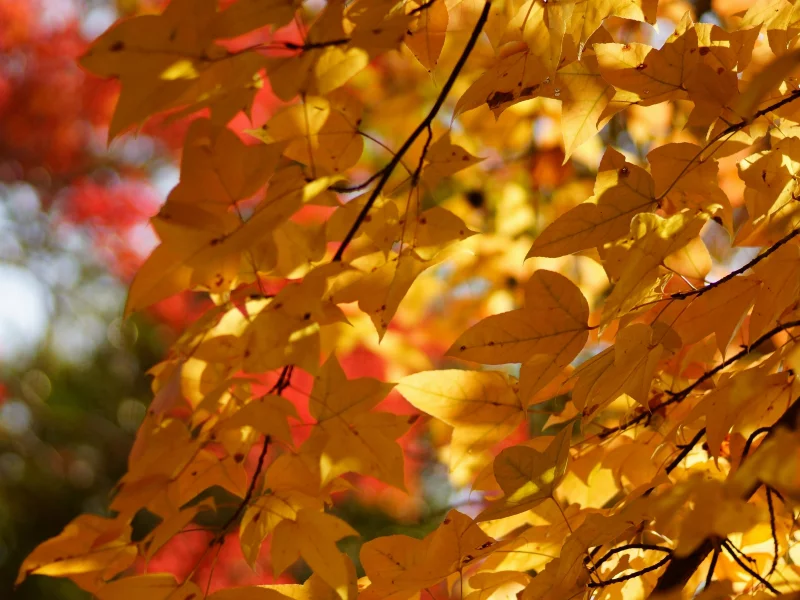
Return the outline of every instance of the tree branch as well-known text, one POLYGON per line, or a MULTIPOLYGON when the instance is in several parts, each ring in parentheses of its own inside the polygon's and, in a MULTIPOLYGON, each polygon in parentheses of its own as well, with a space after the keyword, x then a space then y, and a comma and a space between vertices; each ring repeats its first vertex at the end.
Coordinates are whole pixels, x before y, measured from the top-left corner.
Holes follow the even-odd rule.
POLYGON ((765 579, 759 574, 745 563, 742 560, 734 550, 729 541, 726 540, 722 542, 722 547, 737 564, 766 587, 772 592, 777 595, 780 595, 779 591, 775 588, 765 579))
MULTIPOLYGON (((600 566, 614 555, 625 551, 634 549, 660 551, 669 554, 673 551, 669 548, 651 544, 635 543, 631 543, 611 549, 604 555, 594 563, 594 565, 588 570, 591 572, 595 572, 600 566)), ((588 555, 586 560, 589 560, 588 555)))
POLYGON ((679 403, 688 397, 691 392, 725 368, 747 355, 753 350, 776 334, 790 328, 800 326, 800 319, 778 325, 761 336, 754 342, 705 373, 694 382, 679 392, 671 394, 671 398, 654 406, 648 411, 642 412, 619 426, 607 429, 598 434, 599 439, 604 439, 619 431, 623 431, 644 420, 652 417, 652 413, 671 405, 679 403))
MULTIPOLYGON (((230 518, 224 524, 219 535, 211 543, 220 542, 230 526, 238 520, 252 499, 258 479, 263 469, 264 463, 271 441, 271 436, 266 435, 263 441, 256 468, 245 495, 230 518)), ((276 393, 279 396, 290 385, 293 369, 293 365, 288 365, 283 368, 276 383, 266 394, 276 393)))
MULTIPOLYGON (((664 573, 660 577, 652 594, 673 592, 682 589, 715 546, 714 539, 706 538, 700 546, 687 556, 672 559, 664 573)), ((782 427, 796 432, 800 427, 800 401, 797 400, 790 406, 770 429, 765 439, 771 438, 776 430, 782 427)), ((746 501, 750 499, 762 483, 757 482, 742 493, 741 498, 746 501)), ((758 449, 754 454, 758 454, 758 449)))
POLYGON ((751 117, 731 125, 715 136, 702 148, 696 154, 684 167, 667 187, 655 200, 659 204, 671 191, 677 183, 692 166, 699 157, 714 144, 726 136, 734 133, 742 129, 750 124, 755 120, 775 110, 800 98, 800 90, 793 90, 790 95, 758 111, 751 117))
POLYGON ((467 43, 462 53, 427 116, 406 140, 396 154, 384 169, 378 182, 358 216, 337 250, 333 258, 334 262, 341 261, 344 252, 352 240, 400 161, 419 136, 431 126, 465 64, 479 37, 488 18, 492 0, 486 0, 482 11, 467 43))
POLYGON ((727 275, 716 281, 700 288, 683 292, 675 292, 666 298, 677 300, 682 300, 692 296, 700 296, 715 288, 720 286, 737 276, 745 272, 769 256, 792 239, 800 234, 800 228, 796 228, 771 246, 765 251, 741 267, 731 272, 727 275))
POLYGON ((587 587, 592 588, 597 588, 604 587, 639 577, 644 574, 656 570, 671 560, 672 556, 670 554, 652 565, 635 572, 608 580, 601 582, 591 582, 587 583, 587 587))

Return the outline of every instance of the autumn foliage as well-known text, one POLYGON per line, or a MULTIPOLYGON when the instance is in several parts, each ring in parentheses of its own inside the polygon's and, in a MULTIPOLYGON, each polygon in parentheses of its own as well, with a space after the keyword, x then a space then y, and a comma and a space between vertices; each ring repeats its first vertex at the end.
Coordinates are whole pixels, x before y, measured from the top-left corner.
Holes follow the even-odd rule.
POLYGON ((102 600, 407 599, 423 597, 475 599, 764 598, 800 590, 795 520, 800 493, 800 345, 800 101, 800 6, 786 0, 757 0, 748 8, 717 6, 718 24, 699 22, 686 2, 646 0, 354 0, 304 4, 299 0, 172 0, 162 12, 120 20, 90 46, 79 62, 88 73, 118 80, 122 89, 108 128, 110 140, 141 127, 185 121, 179 182, 150 223, 161 242, 136 273, 129 290, 126 316, 189 289, 206 295, 209 309, 186 328, 164 361, 151 370, 154 396, 106 516, 82 515, 28 556, 19 574, 67 577, 102 600), (425 462, 444 468, 456 502, 427 536, 389 535, 363 541, 356 559, 342 552, 340 541, 360 535, 336 510, 341 498, 355 496, 412 521, 425 502, 425 462), (214 581, 215 557, 234 552, 276 584, 240 575, 214 581), (162 551, 179 548, 184 535, 193 538, 191 568, 171 569, 162 551), (312 574, 300 584, 283 575, 301 558, 312 574), (275 102, 254 112, 254 99, 266 89, 275 102))

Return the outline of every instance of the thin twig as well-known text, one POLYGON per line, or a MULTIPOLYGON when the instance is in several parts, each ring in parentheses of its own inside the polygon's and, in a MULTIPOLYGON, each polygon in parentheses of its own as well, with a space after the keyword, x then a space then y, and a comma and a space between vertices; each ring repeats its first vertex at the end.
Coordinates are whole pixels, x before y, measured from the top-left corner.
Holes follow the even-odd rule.
POLYGON ((587 587, 592 588, 606 587, 606 586, 630 580, 652 571, 656 570, 669 562, 672 558, 671 554, 651 565, 633 573, 614 578, 601 582, 591 582, 587 583, 587 587))
POLYGON ((743 561, 734 550, 734 548, 728 540, 723 540, 722 546, 733 560, 745 571, 755 578, 774 594, 779 595, 779 591, 766 580, 743 561))
POLYGON ((770 526, 774 549, 773 557, 771 565, 766 577, 770 577, 776 569, 778 560, 779 549, 779 545, 776 528, 776 523, 775 512, 772 497, 772 490, 770 486, 766 486, 766 496, 770 519, 770 526))
POLYGON ((349 193, 359 191, 369 186, 373 181, 381 176, 386 168, 386 166, 377 171, 362 183, 350 186, 344 186, 332 185, 329 189, 335 192, 344 193, 349 193))
POLYGON ((449 76, 429 113, 407 139, 386 167, 364 206, 334 255, 333 261, 338 262, 342 260, 342 256, 366 217, 397 166, 418 137, 431 126, 465 64, 479 37, 488 18, 492 0, 486 0, 482 12, 462 53, 449 76))
POLYGON ((755 120, 799 98, 800 98, 800 90, 793 90, 790 96, 788 96, 773 104, 758 111, 751 117, 731 125, 711 139, 682 169, 675 178, 659 196, 655 200, 660 203, 671 191, 678 182, 688 171, 699 157, 714 144, 726 136, 734 133, 744 128, 755 120))
POLYGON ((741 267, 731 272, 727 275, 714 282, 699 288, 687 291, 674 293, 663 299, 682 300, 692 296, 700 296, 723 284, 737 276, 745 272, 763 260, 794 238, 800 235, 800 228, 796 228, 772 245, 766 250, 751 260, 741 267))
POLYGON ((608 428, 598 434, 599 439, 604 439, 617 432, 625 430, 642 421, 651 417, 654 412, 671 405, 679 403, 688 397, 691 392, 725 368, 736 362, 776 334, 790 328, 800 326, 800 319, 778 325, 761 336, 754 342, 705 373, 691 384, 679 392, 673 393, 670 398, 656 405, 632 418, 628 421, 614 428, 608 428))
POLYGON ((595 562, 594 566, 590 567, 588 571, 592 572, 596 571, 602 564, 618 553, 634 549, 659 551, 671 554, 673 550, 665 547, 651 544, 635 543, 631 543, 611 549, 608 552, 595 562))
POLYGON ((708 588, 711 585, 716 565, 721 549, 719 544, 717 544, 714 549, 706 578, 704 584, 704 589, 708 588))
POLYGON ((743 451, 741 456, 740 463, 746 458, 754 441, 757 436, 770 431, 770 427, 762 427, 752 432, 746 441, 743 451))
MULTIPOLYGON (((254 473, 244 497, 237 507, 235 511, 222 527, 221 532, 211 543, 220 543, 230 526, 237 521, 249 504, 254 494, 257 482, 263 469, 264 463, 271 441, 271 435, 266 435, 263 441, 261 450, 254 473)), ((283 368, 276 383, 266 394, 277 393, 279 396, 290 384, 293 371, 293 365, 288 365, 283 368)))

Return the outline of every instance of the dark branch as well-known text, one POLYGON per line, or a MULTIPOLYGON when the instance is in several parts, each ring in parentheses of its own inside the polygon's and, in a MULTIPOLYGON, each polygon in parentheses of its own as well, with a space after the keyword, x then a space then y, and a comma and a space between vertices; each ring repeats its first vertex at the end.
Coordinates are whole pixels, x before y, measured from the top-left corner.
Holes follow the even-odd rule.
POLYGON ((704 584, 704 589, 708 588, 712 582, 715 569, 718 558, 721 551, 720 545, 718 543, 714 549, 708 571, 704 584))
POLYGON ((776 528, 776 522, 774 506, 772 498, 772 489, 768 486, 766 486, 766 496, 770 519, 770 525, 774 551, 771 565, 766 577, 770 577, 774 572, 777 566, 779 551, 779 545, 776 528))
POLYGON ((604 587, 639 577, 644 574, 656 570, 672 560, 671 554, 650 566, 642 569, 636 572, 614 578, 601 582, 591 582, 587 583, 587 587, 594 588, 604 587))
POLYGON ((335 192, 344 193, 349 193, 359 191, 367 187, 376 179, 382 175, 386 167, 384 167, 376 172, 363 182, 359 184, 351 186, 342 186, 332 185, 329 189, 335 192))
POLYGON ((682 300, 692 296, 700 296, 715 288, 720 286, 737 276, 745 272, 769 256, 792 239, 800 234, 800 228, 796 228, 781 239, 773 244, 766 250, 744 265, 718 280, 700 288, 683 292, 677 292, 670 295, 666 298, 677 300, 682 300))
POLYGON ((433 5, 437 0, 429 0, 423 3, 419 6, 412 10, 407 14, 411 15, 415 15, 427 9, 433 5))
POLYGON ((333 261, 341 261, 344 252, 352 240, 397 166, 418 137, 431 126, 465 64, 479 37, 488 18, 492 0, 487 0, 469 39, 462 53, 454 67, 429 113, 407 139, 383 171, 377 185, 373 189, 367 201, 333 257, 333 261))
POLYGON ((672 190, 674 187, 687 172, 701 155, 714 144, 726 136, 743 129, 757 119, 783 106, 792 102, 800 97, 800 90, 793 90, 791 95, 784 98, 777 102, 758 111, 751 117, 731 125, 718 134, 703 147, 683 168, 675 178, 655 200, 660 203, 672 190))
POLYGON ((283 42, 283 45, 286 49, 293 50, 305 51, 345 45, 352 41, 348 38, 343 38, 322 42, 313 42, 302 44, 298 44, 291 42, 283 42))
MULTIPOLYGON (((710 552, 714 551, 715 543, 714 538, 706 538, 701 545, 687 556, 683 557, 673 558, 665 572, 661 576, 654 590, 654 594, 669 592, 682 589, 710 552)), ((767 435, 767 439, 773 436, 775 431, 782 427, 794 431, 800 430, 800 401, 796 400, 782 415, 772 427, 767 435)), ((762 482, 756 482, 741 493, 741 498, 746 501, 750 499, 762 482)))
MULTIPOLYGON (((618 553, 633 549, 648 550, 664 552, 668 554, 672 553, 672 549, 656 545, 637 543, 626 544, 612 549, 595 562, 593 566, 589 570, 590 572, 594 572, 605 562, 618 553)), ((590 560, 588 556, 586 561, 590 560)))
MULTIPOLYGON (((667 474, 671 473, 699 442, 706 433, 706 429, 704 426, 687 444, 680 446, 681 450, 680 453, 669 463, 665 469, 667 474)), ((651 486, 644 494, 644 496, 648 496, 653 492, 655 488, 651 486)))
POLYGON ((777 595, 780 594, 778 590, 759 574, 743 561, 735 551, 735 549, 727 539, 722 542, 722 547, 737 564, 745 571, 755 578, 772 592, 777 595))
POLYGON ((652 413, 671 405, 679 403, 686 399, 692 391, 721 371, 745 356, 776 334, 790 328, 800 326, 800 319, 778 325, 761 336, 755 341, 710 370, 705 372, 702 376, 681 391, 671 394, 671 398, 651 407, 650 411, 640 413, 626 422, 616 427, 606 429, 597 435, 600 439, 604 439, 617 432, 625 430, 642 421, 651 417, 652 413))
POLYGON ((769 432, 770 428, 768 427, 762 427, 752 432, 746 441, 743 451, 741 456, 740 463, 746 458, 755 439, 759 435, 769 432))
MULTIPOLYGON (((271 436, 266 435, 263 441, 256 468, 245 495, 230 518, 226 521, 222 528, 220 535, 215 538, 211 543, 221 542, 225 533, 240 517, 249 504, 254 494, 257 482, 263 469, 264 463, 271 441, 271 436)), ((293 369, 293 365, 288 365, 282 370, 276 383, 266 394, 276 393, 279 396, 290 385, 293 369)))

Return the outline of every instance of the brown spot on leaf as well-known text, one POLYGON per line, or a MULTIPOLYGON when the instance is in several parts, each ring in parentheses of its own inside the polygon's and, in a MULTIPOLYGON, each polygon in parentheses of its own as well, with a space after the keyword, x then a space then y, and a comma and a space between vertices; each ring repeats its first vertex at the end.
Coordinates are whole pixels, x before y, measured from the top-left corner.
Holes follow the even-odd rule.
POLYGON ((710 51, 710 48, 706 47, 702 47, 699 49, 699 53, 702 57, 703 56, 707 55, 710 51))
POLYGON ((110 45, 109 50, 111 52, 118 52, 124 50, 125 46, 124 42, 120 40, 121 41, 117 41, 110 45))
POLYGON ((619 171, 619 176, 623 178, 628 177, 630 172, 628 168, 626 167, 622 167, 619 171))
POLYGON ((487 104, 488 104, 490 108, 495 108, 505 103, 513 101, 515 97, 512 92, 503 92, 497 91, 491 94, 487 100, 487 104))
POLYGON ((526 87, 521 90, 520 93, 521 96, 528 96, 533 95, 533 94, 540 86, 540 84, 534 84, 536 85, 526 87))

